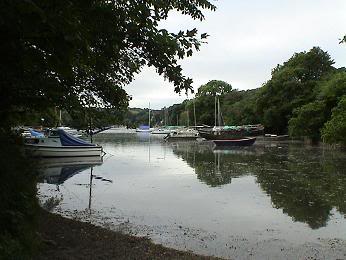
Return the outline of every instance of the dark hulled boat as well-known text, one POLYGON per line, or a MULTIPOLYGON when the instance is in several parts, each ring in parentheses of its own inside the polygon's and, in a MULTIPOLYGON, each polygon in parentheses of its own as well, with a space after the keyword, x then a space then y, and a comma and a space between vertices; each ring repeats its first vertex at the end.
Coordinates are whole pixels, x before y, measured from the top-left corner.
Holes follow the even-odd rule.
POLYGON ((244 126, 219 127, 215 127, 212 129, 206 129, 200 130, 198 129, 200 136, 208 140, 224 140, 237 139, 245 137, 256 136, 263 135, 264 129, 263 125, 242 125, 244 126))
POLYGON ((216 146, 249 146, 253 145, 256 140, 256 138, 254 137, 250 138, 244 138, 238 139, 220 140, 213 140, 216 146))

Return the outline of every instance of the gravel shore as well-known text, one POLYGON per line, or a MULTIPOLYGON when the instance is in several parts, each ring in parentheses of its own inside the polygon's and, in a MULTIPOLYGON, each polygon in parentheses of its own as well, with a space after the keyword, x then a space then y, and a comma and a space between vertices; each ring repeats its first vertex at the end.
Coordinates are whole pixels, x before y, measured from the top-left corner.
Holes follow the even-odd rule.
POLYGON ((112 231, 86 223, 64 218, 58 215, 41 210, 40 217, 39 233, 42 239, 43 245, 36 259, 217 259, 212 257, 199 256, 189 252, 185 252, 167 248, 153 243, 148 238, 136 237, 127 235, 117 232, 112 231))

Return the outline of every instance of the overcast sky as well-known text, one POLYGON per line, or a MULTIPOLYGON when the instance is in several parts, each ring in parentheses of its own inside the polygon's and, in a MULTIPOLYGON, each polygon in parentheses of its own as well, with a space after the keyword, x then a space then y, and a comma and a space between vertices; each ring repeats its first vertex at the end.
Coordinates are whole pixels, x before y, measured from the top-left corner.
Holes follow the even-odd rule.
MULTIPOLYGON (((316 45, 329 53, 334 61, 336 67, 346 67, 346 44, 339 44, 339 39, 346 34, 346 0, 244 0, 240 1, 232 0, 220 0, 216 1, 210 0, 218 7, 215 12, 205 11, 206 18, 203 22, 195 21, 185 16, 174 13, 161 26, 172 32, 195 28, 201 33, 205 32, 209 34, 208 43, 203 45, 199 52, 195 52, 193 56, 181 61, 184 74, 194 80, 193 86, 196 91, 200 85, 214 79, 226 81, 236 88, 241 90, 257 88, 270 79, 271 69, 289 59, 296 52, 307 51, 316 45)), ((177 103, 181 103, 186 97, 185 93, 175 94, 173 85, 155 73, 154 68, 144 68, 131 84, 124 88, 133 97, 129 107, 148 107, 149 101, 152 108, 157 109, 177 103)), ((190 93, 189 98, 194 97, 190 93)))

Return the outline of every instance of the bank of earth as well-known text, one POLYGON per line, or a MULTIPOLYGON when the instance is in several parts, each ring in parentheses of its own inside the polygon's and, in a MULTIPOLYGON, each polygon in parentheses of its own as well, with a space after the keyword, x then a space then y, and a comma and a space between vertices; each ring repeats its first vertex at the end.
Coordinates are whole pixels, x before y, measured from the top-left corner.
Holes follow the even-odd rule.
POLYGON ((136 237, 105 229, 101 227, 95 226, 89 223, 80 222, 75 220, 64 218, 58 215, 50 213, 41 209, 40 216, 40 220, 39 233, 43 241, 41 249, 37 259, 67 259, 71 260, 76 259, 218 259, 213 257, 199 256, 189 252, 180 251, 168 248, 152 243, 148 238, 136 237))

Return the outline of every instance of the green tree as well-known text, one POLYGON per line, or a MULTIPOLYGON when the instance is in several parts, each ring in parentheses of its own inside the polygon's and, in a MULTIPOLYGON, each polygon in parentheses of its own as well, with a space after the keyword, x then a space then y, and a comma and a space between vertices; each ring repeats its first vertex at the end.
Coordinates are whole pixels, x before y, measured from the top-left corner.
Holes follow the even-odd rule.
POLYGON ((308 52, 296 53, 287 61, 273 69, 271 78, 260 90, 257 101, 257 109, 262 118, 264 124, 268 131, 272 131, 278 133, 286 133, 289 119, 291 118, 293 111, 303 105, 313 101, 315 98, 315 89, 319 81, 336 70, 332 65, 335 62, 330 58, 329 54, 318 47, 314 47, 308 52))
POLYGON ((175 32, 169 32, 159 27, 159 22, 167 18, 170 11, 177 11, 194 19, 204 20, 202 11, 206 9, 215 10, 215 6, 207 0, 166 1, 158 0, 145 1, 139 0, 47 0, 2 0, 0 4, 0 32, 1 36, 0 47, 0 131, 2 167, 1 175, 5 187, 1 187, 0 223, 2 232, 0 236, 0 258, 29 259, 33 248, 32 244, 38 240, 33 225, 36 219, 35 208, 37 207, 35 174, 31 170, 29 162, 12 142, 8 134, 10 127, 20 122, 23 115, 37 111, 41 112, 56 107, 69 111, 82 108, 95 109, 95 113, 100 112, 97 108, 110 108, 119 110, 127 108, 130 98, 123 88, 145 65, 155 67, 156 71, 174 84, 176 92, 191 90, 192 79, 184 76, 178 60, 191 55, 198 49, 208 34, 198 35, 197 29, 175 32))
POLYGON ((328 111, 326 110, 326 106, 324 102, 319 101, 315 101, 307 104, 299 108, 294 112, 294 116, 289 121, 289 135, 293 137, 299 137, 306 136, 312 138, 313 141, 318 141, 320 138, 320 131, 326 121, 328 111))
POLYGON ((322 136, 323 140, 329 143, 341 143, 346 146, 346 134, 345 136, 346 130, 346 95, 344 95, 341 99, 336 108, 333 109, 331 118, 324 126, 322 130, 322 136))
POLYGON ((200 86, 196 95, 197 97, 204 96, 218 96, 223 95, 230 92, 232 90, 232 86, 226 82, 219 80, 212 80, 207 83, 208 84, 202 85, 200 86))
POLYGON ((197 124, 201 124, 214 125, 215 121, 215 96, 219 97, 221 105, 223 105, 224 96, 232 92, 232 87, 229 83, 219 80, 212 80, 205 84, 200 86, 196 94, 195 103, 196 110, 197 124))
POLYGON ((340 41, 340 43, 346 43, 346 35, 344 36, 343 37, 340 41))
POLYGON ((346 95, 346 72, 341 71, 331 75, 325 80, 318 83, 319 86, 315 89, 316 95, 316 100, 301 107, 297 109, 293 112, 293 117, 289 121, 289 134, 296 137, 303 136, 307 136, 311 138, 315 141, 320 140, 321 130, 324 124, 329 120, 331 116, 332 110, 339 102, 343 95, 346 95))
POLYGON ((94 1, 88 0, 57 0, 51 1, 35 0, 31 1, 5 0, 0 3, 0 30, 2 37, 0 44, 1 61, 0 66, 1 73, 0 78, 0 111, 2 126, 13 124, 14 113, 29 110, 43 110, 48 106, 68 109, 88 105, 118 108, 127 107, 130 98, 122 87, 133 79, 134 74, 138 73, 144 65, 154 66, 157 72, 173 83, 177 92, 191 89, 192 79, 183 76, 178 60, 191 55, 193 51, 197 50, 207 35, 202 33, 199 37, 196 29, 169 33, 166 29, 160 29, 158 23, 167 18, 170 11, 175 10, 196 19, 203 20, 202 9, 214 10, 215 6, 206 0, 168 1, 155 0, 151 1, 129 0, 94 1))
POLYGON ((223 112, 225 124, 230 125, 256 124, 261 121, 260 120, 256 110, 256 105, 255 107, 258 89, 248 90, 244 91, 234 90, 226 94, 223 99, 223 112))
POLYGON ((326 109, 328 109, 331 113, 331 111, 338 103, 342 97, 342 96, 346 94, 346 71, 342 69, 339 69, 336 73, 331 75, 327 80, 323 81, 318 85, 320 85, 318 89, 317 99, 322 101, 323 100, 326 104, 326 109))

